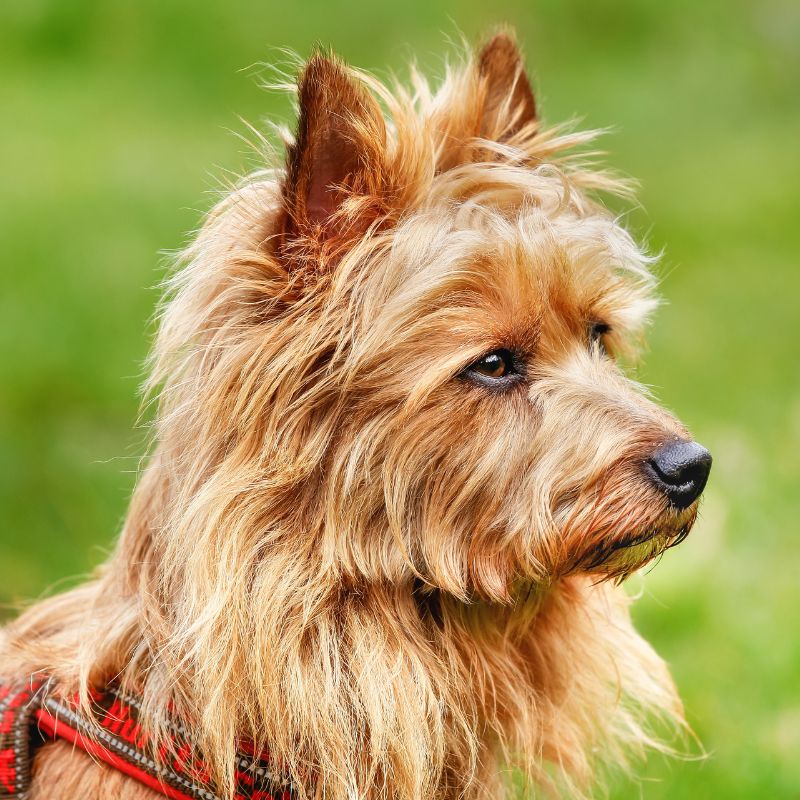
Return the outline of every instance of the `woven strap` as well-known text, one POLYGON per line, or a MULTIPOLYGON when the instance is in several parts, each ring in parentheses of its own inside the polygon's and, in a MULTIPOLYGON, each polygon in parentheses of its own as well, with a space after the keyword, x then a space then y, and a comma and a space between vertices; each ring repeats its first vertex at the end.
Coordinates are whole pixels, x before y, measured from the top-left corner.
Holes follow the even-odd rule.
MULTIPOLYGON (((209 785, 209 776, 205 763, 188 742, 186 731, 178 721, 170 720, 170 741, 162 744, 155 759, 139 720, 141 705, 139 699, 123 693, 113 686, 92 693, 92 713, 89 717, 80 709, 77 696, 65 699, 55 696, 48 681, 38 678, 11 686, 0 685, 0 800, 25 800, 30 786, 32 760, 36 747, 47 739, 65 739, 111 766, 173 800, 221 800, 209 785)), ((246 748, 237 756, 235 800, 293 800, 291 785, 274 773, 267 754, 256 757, 246 748)))
POLYGON ((31 731, 34 715, 40 704, 41 689, 44 682, 32 682, 15 688, 0 685, 0 798, 24 798, 30 782, 31 765, 32 755, 31 750, 32 738, 31 731))

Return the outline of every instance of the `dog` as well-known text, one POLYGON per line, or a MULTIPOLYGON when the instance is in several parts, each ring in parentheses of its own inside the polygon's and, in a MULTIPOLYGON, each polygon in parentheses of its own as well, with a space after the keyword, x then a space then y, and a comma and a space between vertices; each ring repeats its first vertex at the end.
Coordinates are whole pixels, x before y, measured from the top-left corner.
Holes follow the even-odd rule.
MULTIPOLYGON (((43 680, 36 719, 68 724, 67 697, 76 715, 95 716, 104 689, 135 710, 141 745, 156 763, 178 763, 169 730, 180 730, 197 758, 184 797, 384 798, 398 800, 494 798, 514 794, 521 783, 578 797, 592 790, 608 767, 627 767, 648 748, 669 748, 658 726, 683 726, 681 705, 664 663, 634 629, 620 581, 684 539, 694 522, 712 457, 621 368, 635 357, 656 299, 651 259, 600 201, 602 194, 629 196, 628 184, 596 166, 584 149, 596 134, 544 127, 514 34, 503 30, 449 70, 435 90, 412 68, 410 87, 390 86, 320 51, 298 71, 298 131, 286 139, 284 166, 275 160, 237 186, 213 209, 167 285, 148 387, 157 400, 153 450, 139 479, 118 545, 91 582, 32 606, 2 632, 0 678, 7 682, 43 680), (268 757, 283 790, 248 794, 237 761, 243 743, 268 757)), ((96 729, 39 744, 33 756, 31 800, 157 798, 160 785, 107 765, 96 729)))

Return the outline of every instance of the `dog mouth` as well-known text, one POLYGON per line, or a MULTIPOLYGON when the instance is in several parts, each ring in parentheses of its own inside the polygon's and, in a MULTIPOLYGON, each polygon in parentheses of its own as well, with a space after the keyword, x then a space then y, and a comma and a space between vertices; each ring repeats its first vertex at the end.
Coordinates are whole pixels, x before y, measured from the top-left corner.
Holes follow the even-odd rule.
POLYGON ((649 524, 619 533, 605 531, 602 535, 591 537, 594 541, 580 556, 575 570, 596 574, 604 580, 614 580, 620 583, 632 574, 663 555, 666 551, 682 543, 690 533, 697 516, 697 505, 680 512, 670 511, 654 524, 649 524))

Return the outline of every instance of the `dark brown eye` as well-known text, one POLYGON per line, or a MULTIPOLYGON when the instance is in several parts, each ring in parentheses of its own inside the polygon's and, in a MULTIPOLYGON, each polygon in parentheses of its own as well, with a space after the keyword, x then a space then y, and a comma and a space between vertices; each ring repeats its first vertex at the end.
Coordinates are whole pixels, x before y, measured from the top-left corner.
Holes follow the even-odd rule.
POLYGON ((466 372, 473 375, 492 380, 499 380, 516 373, 511 352, 505 349, 500 349, 487 354, 470 366, 466 372))
POLYGON ((607 334, 611 332, 611 326, 604 322, 593 322, 590 326, 589 333, 590 345, 598 345, 603 353, 605 349, 603 342, 603 337, 607 334))

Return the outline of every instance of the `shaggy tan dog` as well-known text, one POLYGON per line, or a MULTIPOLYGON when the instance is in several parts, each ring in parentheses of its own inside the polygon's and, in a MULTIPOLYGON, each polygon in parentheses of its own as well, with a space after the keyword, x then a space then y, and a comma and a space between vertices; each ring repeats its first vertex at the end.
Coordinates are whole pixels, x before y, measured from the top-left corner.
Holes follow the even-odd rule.
MULTIPOLYGON (((432 90, 415 71, 409 89, 387 86, 325 54, 312 56, 299 77, 299 122, 284 168, 267 168, 247 179, 212 211, 169 286, 153 357, 150 388, 158 393, 156 445, 137 487, 118 547, 91 583, 34 606, 5 630, 0 645, 0 678, 47 672, 57 692, 82 692, 115 679, 141 697, 156 742, 167 710, 185 720, 221 797, 232 790, 234 753, 241 738, 266 746, 303 798, 409 800, 499 797, 517 775, 571 794, 587 791, 606 765, 621 765, 657 741, 650 718, 681 720, 681 708, 665 666, 632 627, 620 580, 683 538, 692 524, 711 458, 621 370, 616 360, 633 357, 653 302, 650 260, 593 194, 626 192, 626 185, 567 151, 594 136, 543 128, 513 37, 500 33, 432 90)), ((61 743, 44 744, 37 757, 32 798, 82 800, 154 798, 152 791, 61 743)))

